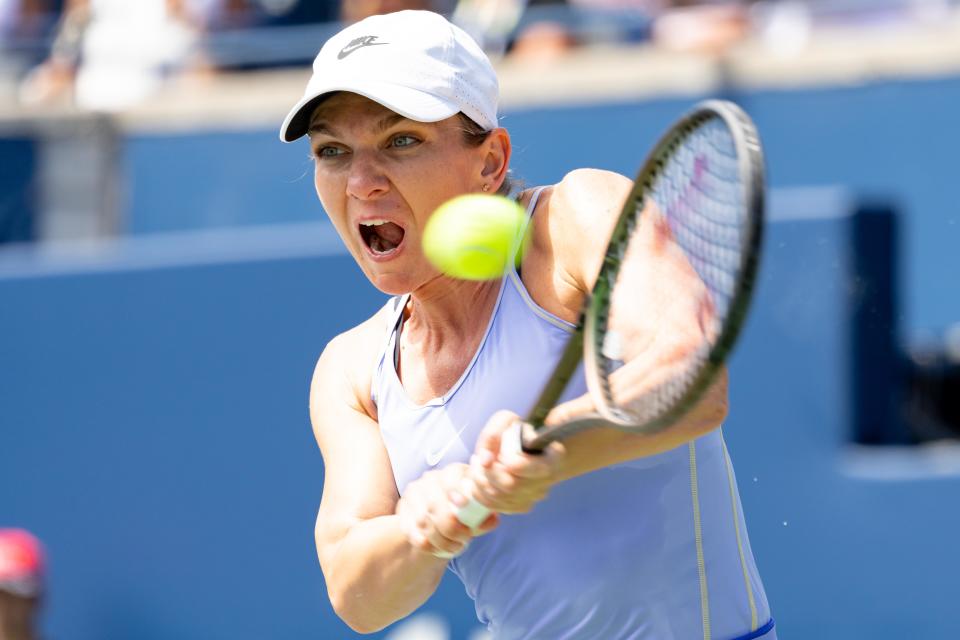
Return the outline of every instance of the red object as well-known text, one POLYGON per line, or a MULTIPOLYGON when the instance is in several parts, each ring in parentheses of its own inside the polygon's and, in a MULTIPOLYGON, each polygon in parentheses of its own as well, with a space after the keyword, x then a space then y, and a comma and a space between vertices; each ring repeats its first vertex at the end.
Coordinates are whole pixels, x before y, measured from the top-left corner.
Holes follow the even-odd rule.
POLYGON ((42 546, 35 536, 24 530, 18 529, 0 529, 0 586, 8 583, 28 581, 33 582, 38 580, 43 570, 44 561, 42 546))

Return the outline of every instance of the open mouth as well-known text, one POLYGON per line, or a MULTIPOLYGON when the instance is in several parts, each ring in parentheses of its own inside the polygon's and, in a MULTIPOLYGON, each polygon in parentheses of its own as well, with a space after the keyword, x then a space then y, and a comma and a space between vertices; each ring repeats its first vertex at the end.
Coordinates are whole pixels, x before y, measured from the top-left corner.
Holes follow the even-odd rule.
POLYGON ((361 238, 374 255, 387 255, 396 250, 402 242, 405 234, 403 228, 394 223, 383 220, 371 220, 360 223, 359 228, 361 238))

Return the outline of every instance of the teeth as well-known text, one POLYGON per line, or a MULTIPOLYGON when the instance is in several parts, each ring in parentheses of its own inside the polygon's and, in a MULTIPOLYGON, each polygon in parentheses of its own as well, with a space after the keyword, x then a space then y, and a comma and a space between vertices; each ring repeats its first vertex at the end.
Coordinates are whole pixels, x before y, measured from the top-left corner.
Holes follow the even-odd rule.
POLYGON ((369 221, 362 222, 359 224, 366 226, 379 226, 384 224, 388 222, 385 220, 371 220, 369 221))

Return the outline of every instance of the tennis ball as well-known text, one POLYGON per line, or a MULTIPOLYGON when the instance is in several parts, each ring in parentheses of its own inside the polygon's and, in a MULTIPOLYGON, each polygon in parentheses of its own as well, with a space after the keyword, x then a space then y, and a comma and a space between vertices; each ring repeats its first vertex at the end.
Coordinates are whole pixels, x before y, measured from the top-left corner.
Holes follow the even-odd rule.
POLYGON ((453 198, 436 209, 425 227, 422 244, 425 255, 440 270, 446 274, 457 278, 471 280, 488 280, 501 277, 511 266, 511 252, 516 248, 518 262, 526 248, 527 238, 519 238, 525 223, 525 213, 522 207, 514 201, 503 196, 480 194, 469 194, 453 198))

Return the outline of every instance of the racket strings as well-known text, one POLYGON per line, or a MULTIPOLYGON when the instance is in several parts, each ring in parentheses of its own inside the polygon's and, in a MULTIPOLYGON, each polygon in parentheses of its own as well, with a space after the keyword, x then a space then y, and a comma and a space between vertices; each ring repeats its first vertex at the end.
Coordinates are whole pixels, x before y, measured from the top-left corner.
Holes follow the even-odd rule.
POLYGON ((709 139, 699 131, 691 140, 691 147, 685 149, 669 162, 655 182, 653 196, 660 205, 671 212, 672 221, 681 224, 695 221, 698 226, 698 235, 709 239, 710 243, 738 247, 740 243, 740 230, 742 226, 742 196, 738 187, 739 171, 735 157, 725 157, 731 151, 717 145, 721 142, 734 143, 729 134, 726 140, 719 138, 719 132, 709 139))
POLYGON ((721 119, 712 119, 690 132, 672 156, 655 182, 651 196, 658 204, 670 227, 676 242, 684 252, 688 260, 710 292, 719 322, 726 314, 730 301, 733 297, 745 245, 744 219, 746 208, 743 200, 742 179, 735 139, 726 124, 721 119))
POLYGON ((598 380, 607 416, 625 424, 654 424, 681 401, 697 383, 713 352, 734 299, 747 237, 745 229, 748 216, 736 140, 723 119, 717 117, 697 120, 666 148, 637 197, 637 206, 618 231, 624 234, 614 253, 618 264, 627 261, 635 243, 642 244, 641 217, 648 214, 643 205, 647 197, 653 200, 668 231, 669 241, 679 250, 684 268, 649 274, 649 282, 661 281, 660 285, 644 288, 641 295, 624 271, 606 274, 604 290, 598 303, 598 330, 593 337, 602 372, 598 380), (632 334, 621 329, 637 315, 649 318, 648 324, 632 334), (695 326, 677 329, 677 317, 696 316, 695 326), (644 309, 629 300, 630 296, 642 298, 644 309), (668 281, 679 272, 686 272, 674 283, 668 281), (648 341, 642 336, 656 336, 648 341))

